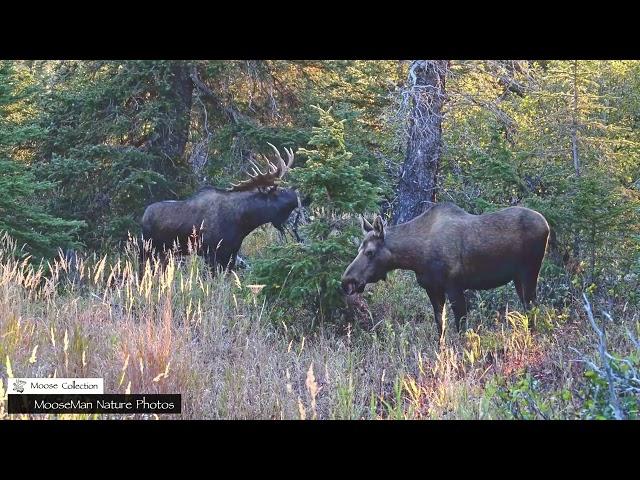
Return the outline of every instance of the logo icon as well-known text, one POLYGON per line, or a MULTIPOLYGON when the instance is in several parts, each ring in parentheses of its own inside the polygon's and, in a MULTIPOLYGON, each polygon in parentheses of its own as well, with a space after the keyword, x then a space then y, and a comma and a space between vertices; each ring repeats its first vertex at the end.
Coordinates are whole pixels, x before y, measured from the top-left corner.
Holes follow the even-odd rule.
POLYGON ((18 379, 14 382, 13 386, 13 390, 19 393, 23 393, 24 391, 24 386, 25 386, 27 382, 23 380, 18 379))

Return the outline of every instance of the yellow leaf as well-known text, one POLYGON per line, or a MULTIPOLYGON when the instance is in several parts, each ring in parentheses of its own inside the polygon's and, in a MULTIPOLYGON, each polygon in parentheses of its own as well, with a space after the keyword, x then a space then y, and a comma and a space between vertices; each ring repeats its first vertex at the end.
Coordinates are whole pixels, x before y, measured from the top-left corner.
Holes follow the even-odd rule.
POLYGON ((153 381, 153 382, 157 382, 162 378, 167 378, 168 376, 169 369, 170 365, 170 361, 169 361, 166 366, 165 370, 154 378, 153 381))
POLYGON ((125 362, 122 368, 122 372, 119 383, 119 386, 121 386, 124 380, 126 374, 126 370, 129 362, 129 356, 127 353, 127 358, 126 356, 125 362))
POLYGON ((93 281, 95 285, 96 284, 98 283, 98 279, 101 278, 106 262, 107 255, 105 253, 105 255, 100 262, 96 265, 94 277, 93 281))
POLYGON ((301 420, 305 420, 306 418, 306 412, 301 400, 299 396, 298 399, 298 405, 300 418, 301 420))
POLYGON ((257 296, 266 286, 267 285, 259 284, 255 284, 253 285, 247 285, 247 286, 251 291, 254 296, 257 296))
POLYGON ((6 366, 7 374, 8 378, 14 378, 14 376, 12 370, 11 364, 8 354, 6 357, 6 366))
POLYGON ((127 354, 124 365, 123 364, 122 371, 125 371, 128 365, 129 361, 129 354, 127 354))
POLYGON ((38 345, 36 345, 33 350, 30 358, 29 359, 29 363, 33 364, 34 363, 36 362, 37 358, 36 359, 36 354, 38 349, 38 345))
POLYGON ((237 288, 241 288, 241 282, 238 276, 235 272, 236 271, 231 270, 232 273, 234 277, 236 286, 237 288))

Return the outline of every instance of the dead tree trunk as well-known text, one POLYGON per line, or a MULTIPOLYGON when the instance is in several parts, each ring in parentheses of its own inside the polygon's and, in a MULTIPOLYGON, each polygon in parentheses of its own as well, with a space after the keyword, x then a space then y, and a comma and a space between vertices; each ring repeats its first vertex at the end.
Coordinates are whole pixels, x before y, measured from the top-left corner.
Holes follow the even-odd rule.
POLYGON ((411 64, 408 81, 408 89, 405 93, 405 101, 411 102, 410 107, 407 152, 400 176, 397 192, 398 193, 393 221, 394 224, 407 222, 424 212, 436 201, 437 177, 440 165, 442 126, 442 109, 446 100, 445 83, 450 61, 442 60, 417 60, 411 64))

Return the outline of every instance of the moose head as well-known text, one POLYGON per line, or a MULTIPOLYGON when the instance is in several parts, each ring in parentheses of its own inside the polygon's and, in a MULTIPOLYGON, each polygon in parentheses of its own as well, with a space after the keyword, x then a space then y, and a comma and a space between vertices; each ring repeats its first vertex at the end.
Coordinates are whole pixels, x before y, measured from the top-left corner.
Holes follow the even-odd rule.
POLYGON ((273 144, 267 143, 275 152, 275 163, 267 158, 263 157, 266 162, 266 172, 254 160, 250 161, 251 169, 248 173, 249 178, 236 184, 232 184, 226 191, 233 192, 253 192, 253 197, 248 199, 255 207, 256 214, 260 215, 266 208, 269 212, 271 222, 274 227, 281 231, 291 212, 295 208, 300 206, 299 193, 294 189, 285 189, 280 187, 283 178, 290 169, 294 161, 294 154, 292 149, 283 148, 287 155, 287 162, 285 162, 277 148, 273 144))
POLYGON ((386 279, 386 275, 389 270, 389 266, 391 259, 391 253, 385 245, 385 227, 382 218, 377 215, 372 225, 363 217, 361 217, 361 225, 364 237, 359 248, 358 254, 346 270, 342 278, 342 287, 347 296, 356 292, 361 293, 364 291, 366 284, 375 282, 386 279))

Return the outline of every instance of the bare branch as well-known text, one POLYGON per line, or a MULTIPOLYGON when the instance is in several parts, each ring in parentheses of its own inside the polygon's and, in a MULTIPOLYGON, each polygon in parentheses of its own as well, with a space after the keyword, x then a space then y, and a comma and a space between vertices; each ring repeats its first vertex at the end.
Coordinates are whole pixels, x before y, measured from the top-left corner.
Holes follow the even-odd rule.
POLYGON ((209 98, 217 109, 222 112, 232 121, 237 124, 241 122, 249 122, 249 119, 231 106, 226 106, 218 95, 200 79, 197 69, 194 64, 191 70, 190 77, 197 89, 209 98))
POLYGON ((607 357, 605 336, 603 331, 599 329, 595 321, 591 308, 591 306, 584 292, 583 291, 584 306, 587 316, 592 327, 598 336, 598 348, 605 370, 609 391, 610 403, 613 409, 615 418, 619 420, 625 418, 625 417, 620 407, 617 395, 615 391, 615 387, 613 375, 609 359, 607 357))

